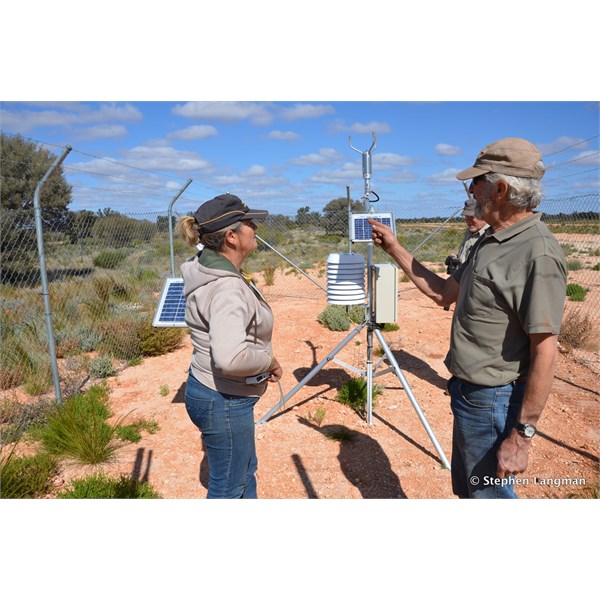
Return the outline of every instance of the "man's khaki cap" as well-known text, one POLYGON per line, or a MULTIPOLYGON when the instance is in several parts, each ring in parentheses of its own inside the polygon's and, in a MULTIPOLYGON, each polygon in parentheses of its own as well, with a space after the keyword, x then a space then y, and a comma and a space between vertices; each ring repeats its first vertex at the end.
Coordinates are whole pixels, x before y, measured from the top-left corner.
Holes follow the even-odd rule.
POLYGON ((542 157, 538 148, 529 141, 518 138, 506 138, 494 142, 486 146, 479 154, 473 166, 460 172, 455 176, 460 180, 467 180, 490 172, 519 177, 542 179, 545 169, 541 163, 542 157))

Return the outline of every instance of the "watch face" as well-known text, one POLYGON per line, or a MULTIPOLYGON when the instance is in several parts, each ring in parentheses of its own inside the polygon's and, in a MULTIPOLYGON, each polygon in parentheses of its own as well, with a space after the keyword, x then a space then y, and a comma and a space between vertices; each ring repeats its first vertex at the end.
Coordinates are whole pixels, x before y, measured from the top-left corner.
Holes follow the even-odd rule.
POLYGON ((522 436, 528 438, 532 438, 536 433, 536 428, 532 425, 528 423, 524 423, 524 424, 519 423, 519 425, 517 428, 522 436))

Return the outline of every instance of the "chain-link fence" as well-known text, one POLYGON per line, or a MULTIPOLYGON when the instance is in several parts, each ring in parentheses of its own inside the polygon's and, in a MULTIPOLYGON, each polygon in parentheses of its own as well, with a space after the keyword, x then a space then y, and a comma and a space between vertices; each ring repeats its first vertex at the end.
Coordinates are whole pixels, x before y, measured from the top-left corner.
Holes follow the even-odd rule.
MULTIPOLYGON (((124 214, 105 210, 96 214, 87 211, 56 214, 42 209, 43 235, 50 315, 43 294, 34 211, 3 210, 0 223, 1 256, 0 375, 0 445, 14 439, 25 424, 32 423, 48 404, 58 400, 53 390, 53 373, 59 371, 61 396, 68 397, 78 392, 90 378, 105 377, 145 356, 161 354, 178 345, 187 330, 180 328, 156 328, 151 325, 167 277, 179 276, 179 265, 195 252, 176 238, 170 243, 168 213, 124 214), (171 252, 174 257, 175 273, 171 272, 171 252), (53 325, 49 336, 48 321, 53 325)), ((273 214, 258 227, 259 249, 246 261, 245 268, 253 272, 267 298, 286 297, 326 298, 326 261, 329 253, 366 253, 369 244, 349 241, 347 209, 331 214, 307 213, 293 218, 273 214)), ((600 321, 600 251, 599 194, 544 200, 540 208, 565 251, 572 291, 565 316, 575 313, 595 325, 600 321)), ((444 259, 459 248, 465 229, 458 206, 436 222, 413 215, 396 216, 397 233, 401 243, 434 270, 445 273, 444 259)), ((372 247, 372 264, 391 262, 381 250, 372 247)))

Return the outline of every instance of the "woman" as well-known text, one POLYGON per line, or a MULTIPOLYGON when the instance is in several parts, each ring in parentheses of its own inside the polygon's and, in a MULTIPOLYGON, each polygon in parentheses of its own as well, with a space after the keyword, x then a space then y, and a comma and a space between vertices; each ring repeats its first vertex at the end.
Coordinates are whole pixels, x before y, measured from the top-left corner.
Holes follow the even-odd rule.
POLYGON ((186 302, 186 320, 194 349, 185 394, 186 409, 193 423, 200 429, 209 467, 208 498, 257 498, 255 471, 257 466, 254 432, 254 406, 267 387, 267 382, 276 382, 282 377, 282 370, 272 351, 273 314, 265 299, 241 268, 243 261, 257 246, 254 219, 264 219, 269 212, 249 209, 236 195, 226 194, 215 197, 200 206, 194 215, 181 218, 177 227, 181 238, 191 245, 203 247, 195 257, 181 266, 186 302), (264 380, 258 383, 249 382, 248 378, 264 373, 264 380))

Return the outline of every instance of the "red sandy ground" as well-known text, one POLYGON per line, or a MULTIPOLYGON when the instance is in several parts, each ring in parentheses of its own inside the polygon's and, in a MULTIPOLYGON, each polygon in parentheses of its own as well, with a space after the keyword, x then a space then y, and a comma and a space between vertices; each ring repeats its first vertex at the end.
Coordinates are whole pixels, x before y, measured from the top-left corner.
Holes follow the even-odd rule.
MULTIPOLYGON (((350 376, 357 376, 331 361, 265 423, 257 425, 256 433, 259 468, 257 472, 259 497, 269 499, 327 498, 332 499, 385 498, 434 499, 453 498, 450 476, 398 377, 392 372, 373 380, 385 390, 376 398, 371 424, 335 399, 339 388, 350 376), (326 436, 342 426, 353 432, 351 439, 340 441, 326 436), (320 425, 314 417, 320 407, 326 412, 320 425)), ((183 400, 191 349, 188 337, 181 348, 167 355, 145 359, 141 365, 123 370, 119 375, 110 379, 110 402, 116 418, 125 416, 125 423, 142 418, 157 421, 161 430, 154 434, 144 432, 141 442, 120 448, 115 462, 101 468, 108 473, 133 475, 148 482, 166 499, 205 498, 208 466, 201 448, 200 435, 187 417, 183 400), (170 390, 165 397, 160 390, 170 390)), ((599 441, 599 374, 573 354, 561 352, 552 392, 539 425, 540 434, 533 440, 528 469, 515 489, 521 498, 597 497, 599 441)), ((400 283, 399 331, 383 334, 448 461, 451 457, 452 417, 445 385, 448 373, 442 361, 447 349, 452 312, 443 310, 424 297, 409 283, 400 283)), ((327 305, 325 299, 275 298, 270 302, 276 316, 274 351, 283 367, 282 390, 285 395, 347 336, 349 332, 333 332, 317 322, 317 316, 327 305)), ((361 332, 337 354, 337 358, 359 369, 366 366, 366 328, 361 332)), ((272 383, 255 408, 257 422, 280 401, 280 388, 272 383)), ((57 490, 65 486, 70 478, 90 472, 92 468, 66 467, 56 479, 57 490)), ((281 275, 274 285, 285 287, 285 278, 281 275)))

